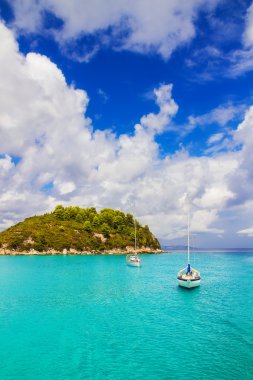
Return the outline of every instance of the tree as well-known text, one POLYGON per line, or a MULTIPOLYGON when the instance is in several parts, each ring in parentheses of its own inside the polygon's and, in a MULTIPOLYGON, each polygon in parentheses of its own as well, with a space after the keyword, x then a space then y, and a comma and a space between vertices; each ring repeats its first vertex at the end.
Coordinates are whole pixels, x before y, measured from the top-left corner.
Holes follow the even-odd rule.
POLYGON ((98 216, 94 216, 93 221, 93 225, 96 229, 98 227, 100 223, 99 224, 99 220, 98 216))
POLYGON ((133 215, 132 215, 128 213, 127 212, 126 219, 127 225, 131 226, 132 225, 134 224, 133 215))
POLYGON ((83 222, 83 217, 81 213, 79 212, 76 216, 76 218, 75 218, 77 222, 83 222))
POLYGON ((108 224, 109 226, 113 226, 114 212, 114 211, 108 208, 104 208, 106 209, 101 210, 100 215, 99 215, 101 220, 103 221, 101 222, 108 224))
POLYGON ((118 215, 114 217, 113 220, 113 227, 116 229, 120 230, 120 228, 118 228, 124 224, 124 220, 123 220, 122 216, 118 215))
POLYGON ((16 235, 12 240, 10 244, 9 243, 10 248, 14 249, 18 249, 22 244, 23 243, 23 239, 22 235, 16 235))
POLYGON ((84 230, 87 232, 91 232, 92 228, 92 226, 90 222, 91 221, 85 221, 84 225, 83 226, 84 230))
POLYGON ((79 207, 74 207, 70 206, 65 209, 65 217, 67 220, 71 220, 75 219, 79 211, 79 207))
POLYGON ((39 232, 36 237, 36 241, 34 245, 34 249, 39 250, 37 251, 42 251, 47 249, 48 247, 48 245, 45 237, 44 234, 39 232))
POLYGON ((92 222, 94 218, 97 214, 96 208, 95 207, 91 207, 87 209, 86 208, 87 214, 87 219, 88 219, 92 222))
POLYGON ((101 227, 101 230, 105 238, 106 236, 106 238, 110 237, 110 231, 111 233, 110 228, 108 225, 109 224, 103 223, 101 227))
POLYGON ((53 213, 57 219, 62 220, 64 219, 65 214, 65 210, 63 206, 62 205, 58 205, 58 207, 57 205, 53 213))

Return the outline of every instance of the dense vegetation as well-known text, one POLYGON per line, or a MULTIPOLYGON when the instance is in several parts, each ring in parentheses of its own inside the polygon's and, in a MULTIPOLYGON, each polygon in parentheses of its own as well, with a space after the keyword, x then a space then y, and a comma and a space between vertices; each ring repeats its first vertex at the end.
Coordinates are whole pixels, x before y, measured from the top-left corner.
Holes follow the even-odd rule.
MULTIPOLYGON (((41 252, 53 249, 61 253, 65 248, 68 252, 71 248, 80 251, 100 251, 115 249, 123 249, 129 246, 134 246, 134 217, 130 214, 126 214, 120 211, 106 208, 98 212, 93 207, 85 209, 77 207, 64 207, 59 204, 52 213, 31 217, 0 233, 0 246, 10 250, 23 251, 29 251, 33 249, 41 252)), ((160 248, 160 244, 150 231, 148 226, 142 227, 138 221, 136 221, 137 237, 137 247, 148 247, 154 249, 160 248)))

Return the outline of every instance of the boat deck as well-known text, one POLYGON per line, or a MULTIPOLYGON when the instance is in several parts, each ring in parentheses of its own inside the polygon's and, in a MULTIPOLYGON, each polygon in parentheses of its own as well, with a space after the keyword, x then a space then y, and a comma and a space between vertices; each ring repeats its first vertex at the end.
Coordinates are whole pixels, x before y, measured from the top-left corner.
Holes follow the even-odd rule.
POLYGON ((194 274, 183 274, 178 276, 177 278, 184 281, 190 281, 188 280, 193 281, 200 280, 200 276, 199 275, 192 273, 194 274))

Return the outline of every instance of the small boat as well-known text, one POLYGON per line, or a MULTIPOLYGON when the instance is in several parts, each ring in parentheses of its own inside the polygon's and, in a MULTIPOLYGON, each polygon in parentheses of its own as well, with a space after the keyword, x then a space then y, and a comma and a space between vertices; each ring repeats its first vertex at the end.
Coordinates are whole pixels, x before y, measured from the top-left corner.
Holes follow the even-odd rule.
POLYGON ((127 255, 126 259, 127 265, 136 267, 140 267, 141 265, 141 260, 138 256, 137 254, 133 254, 131 255, 127 255))
POLYGON ((136 252, 137 248, 137 239, 136 222, 134 218, 135 239, 135 243, 134 254, 130 254, 126 256, 126 261, 127 265, 135 267, 140 267, 141 265, 141 260, 137 254, 136 252))
POLYGON ((187 288, 193 288, 199 286, 201 281, 200 272, 197 270, 193 268, 187 266, 187 268, 185 268, 179 271, 177 277, 179 286, 187 288))
POLYGON ((189 227, 190 222, 189 213, 188 214, 188 242, 187 246, 188 256, 188 260, 187 267, 179 271, 177 275, 178 283, 179 286, 186 288, 192 288, 197 287, 200 285, 201 279, 200 272, 197 270, 191 267, 190 262, 190 225, 189 227))

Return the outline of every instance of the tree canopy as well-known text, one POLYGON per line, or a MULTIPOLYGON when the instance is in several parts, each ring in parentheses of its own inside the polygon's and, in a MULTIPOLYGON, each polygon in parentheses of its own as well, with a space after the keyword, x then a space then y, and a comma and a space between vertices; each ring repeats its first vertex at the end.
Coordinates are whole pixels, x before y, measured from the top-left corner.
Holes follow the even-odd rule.
MULTIPOLYGON (((61 253, 64 249, 74 249, 78 251, 94 251, 101 252, 105 250, 118 249, 124 249, 128 246, 134 246, 134 216, 121 211, 108 208, 103 209, 99 212, 93 207, 84 209, 76 206, 65 207, 58 205, 52 213, 48 213, 40 216, 35 216, 28 218, 14 226, 0 233, 0 246, 9 249, 19 251, 29 251, 33 249, 41 252, 53 249, 61 253)), ((160 245, 158 241, 150 231, 148 226, 142 226, 136 219, 137 237, 137 247, 144 247, 154 249, 159 249, 160 245)))

